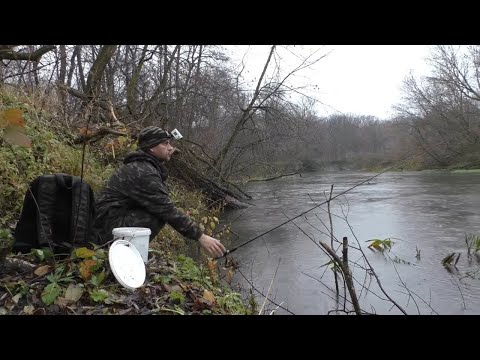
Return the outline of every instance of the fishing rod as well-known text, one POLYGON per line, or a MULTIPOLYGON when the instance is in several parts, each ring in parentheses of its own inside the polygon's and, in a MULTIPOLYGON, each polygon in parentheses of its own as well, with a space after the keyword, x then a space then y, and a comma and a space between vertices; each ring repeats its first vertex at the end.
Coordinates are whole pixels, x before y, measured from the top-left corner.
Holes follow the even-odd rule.
MULTIPOLYGON (((423 153, 422 151, 411 155, 410 155, 390 166, 378 173, 364 180, 345 190, 325 201, 315 206, 276 226, 235 247, 226 251, 222 256, 215 258, 217 260, 227 256, 240 248, 277 229, 302 216, 337 198, 342 195, 343 195, 357 187, 371 180, 392 169, 396 167, 402 163, 423 153)), ((432 147, 434 148, 446 142, 446 140, 432 147)))

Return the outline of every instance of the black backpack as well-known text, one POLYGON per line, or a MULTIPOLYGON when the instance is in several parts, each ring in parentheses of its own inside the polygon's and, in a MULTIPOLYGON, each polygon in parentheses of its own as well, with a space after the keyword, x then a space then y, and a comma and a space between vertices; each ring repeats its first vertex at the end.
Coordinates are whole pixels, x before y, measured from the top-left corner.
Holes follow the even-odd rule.
POLYGON ((33 248, 51 248, 56 253, 67 253, 74 247, 88 246, 90 242, 95 242, 95 235, 92 230, 95 217, 95 205, 94 194, 89 184, 78 177, 64 174, 49 174, 40 176, 31 182, 25 196, 22 211, 14 233, 13 252, 29 252, 33 248))

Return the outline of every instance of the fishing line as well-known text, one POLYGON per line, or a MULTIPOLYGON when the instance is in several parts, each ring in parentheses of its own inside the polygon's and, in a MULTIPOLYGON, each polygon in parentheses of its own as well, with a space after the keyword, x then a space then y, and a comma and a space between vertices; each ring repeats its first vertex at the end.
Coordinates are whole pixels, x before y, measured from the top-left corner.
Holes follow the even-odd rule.
MULTIPOLYGON (((397 162, 391 166, 386 168, 380 172, 364 180, 345 190, 325 201, 317 205, 276 226, 264 232, 241 244, 231 249, 226 251, 223 255, 215 259, 217 260, 222 258, 244 246, 273 231, 304 215, 317 208, 343 195, 357 187, 371 180, 392 169, 396 167, 402 163, 425 152, 423 151, 410 155, 401 160, 397 162)), ((432 147, 434 148, 445 143, 447 141, 444 141, 432 147)))

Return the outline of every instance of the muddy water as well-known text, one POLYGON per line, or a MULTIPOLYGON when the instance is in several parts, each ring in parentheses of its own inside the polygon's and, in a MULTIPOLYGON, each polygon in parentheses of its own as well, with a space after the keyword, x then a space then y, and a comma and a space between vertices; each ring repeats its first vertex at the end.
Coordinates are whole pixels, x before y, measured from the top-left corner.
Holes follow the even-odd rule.
MULTIPOLYGON (((333 232, 337 239, 347 236, 351 245, 361 246, 387 294, 392 298, 409 314, 480 314, 480 271, 480 267, 476 260, 468 258, 465 237, 466 232, 480 235, 480 173, 453 173, 436 171, 385 173, 332 202, 333 232), (369 250, 367 246, 370 239, 391 239, 395 242, 387 255, 369 250), (452 252, 462 253, 455 269, 442 265, 442 259, 452 252)), ((237 250, 231 255, 240 261, 242 273, 261 291, 266 295, 271 284, 269 297, 295 314, 326 314, 335 309, 333 272, 325 264, 330 260, 315 243, 319 241, 330 243, 329 224, 326 206, 322 206, 237 250)), ((240 236, 231 246, 242 243, 313 207, 324 200, 333 183, 334 195, 375 174, 354 172, 309 173, 301 177, 286 177, 272 181, 251 183, 246 191, 253 196, 250 208, 228 211, 223 218, 223 222, 234 221, 231 228, 240 236)), ((358 250, 349 249, 349 258, 362 310, 379 314, 401 314, 400 310, 392 305, 380 288, 375 278, 364 270, 367 265, 358 250)), ((276 314, 288 314, 283 310, 270 303, 266 309, 276 309, 276 314)), ((240 274, 236 274, 234 280, 248 287, 240 274)))

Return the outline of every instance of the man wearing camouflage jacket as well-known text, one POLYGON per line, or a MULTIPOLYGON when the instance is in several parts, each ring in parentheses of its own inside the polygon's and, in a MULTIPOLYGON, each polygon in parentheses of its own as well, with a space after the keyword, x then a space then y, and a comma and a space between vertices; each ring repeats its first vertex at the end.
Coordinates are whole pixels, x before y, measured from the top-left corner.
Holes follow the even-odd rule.
POLYGON ((198 225, 191 219, 179 211, 170 200, 168 190, 165 184, 168 174, 164 163, 169 161, 175 149, 171 144, 173 136, 159 127, 149 126, 142 130, 139 135, 138 144, 139 150, 126 156, 124 163, 109 180, 104 189, 99 193, 96 203, 97 214, 94 228, 98 235, 100 244, 112 240, 112 229, 119 227, 145 227, 151 229, 150 241, 156 236, 166 223, 187 238, 199 241, 200 245, 213 257, 221 256, 226 250, 219 240, 202 233, 198 225))

